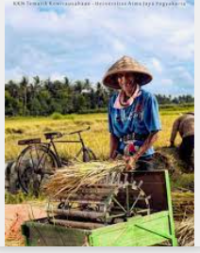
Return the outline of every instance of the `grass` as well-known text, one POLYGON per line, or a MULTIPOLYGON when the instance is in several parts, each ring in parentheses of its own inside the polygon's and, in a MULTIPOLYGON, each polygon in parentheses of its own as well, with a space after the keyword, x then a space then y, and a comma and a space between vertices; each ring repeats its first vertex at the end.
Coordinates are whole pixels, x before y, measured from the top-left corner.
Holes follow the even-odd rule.
MULTIPOLYGON (((108 158, 109 150, 109 136, 107 118, 107 114, 103 113, 97 113, 99 114, 75 115, 76 114, 68 115, 59 115, 55 114, 50 117, 20 118, 6 118, 5 125, 5 159, 8 160, 16 159, 23 147, 17 145, 18 140, 23 139, 40 137, 43 141, 45 132, 55 131, 68 132, 73 131, 84 128, 89 125, 91 126, 91 130, 83 133, 83 137, 87 146, 89 146, 95 153, 98 158, 104 160, 108 158)), ((180 111, 162 109, 160 115, 161 120, 162 124, 162 129, 159 140, 155 143, 155 148, 160 148, 169 145, 169 141, 171 130, 172 125, 174 121, 180 113, 180 111)), ((63 144, 58 144, 58 149, 59 153, 61 153, 63 157, 70 157, 76 154, 80 147, 78 144, 71 144, 67 145, 63 144)), ((184 111, 181 111, 181 113, 188 111, 191 111, 191 108, 187 108, 187 111, 184 107, 184 111)), ((76 139, 76 136, 71 136, 70 139, 76 139)), ((180 138, 177 139, 176 145, 180 142, 180 138)))
POLYGON ((20 191, 16 194, 12 194, 6 191, 5 194, 5 204, 13 204, 26 203, 34 201, 40 202, 45 200, 46 199, 45 196, 41 195, 40 194, 37 198, 31 193, 28 194, 28 195, 21 191, 20 191))
MULTIPOLYGON (((91 131, 83 133, 83 137, 86 144, 93 149, 97 156, 101 159, 107 158, 109 150, 108 149, 109 136, 107 128, 107 118, 106 114, 88 114, 86 115, 71 115, 67 117, 65 116, 61 119, 54 120, 50 117, 46 118, 17 118, 16 120, 12 119, 6 119, 5 128, 5 147, 6 151, 5 155, 5 159, 8 160, 16 159, 23 147, 17 145, 18 140, 21 139, 41 137, 44 140, 43 134, 46 132, 55 131, 68 132, 73 131, 84 128, 89 125, 91 126, 91 131)), ((80 146, 77 144, 71 144, 67 145, 63 144, 58 144, 58 150, 64 157, 68 157, 75 153, 79 150, 80 146)), ((69 138, 72 139, 77 139, 75 135, 69 138)))
POLYGON ((184 173, 180 175, 179 176, 175 181, 175 178, 173 179, 172 184, 172 188, 176 188, 181 189, 186 191, 187 190, 194 191, 194 173, 190 173, 188 174, 184 173))

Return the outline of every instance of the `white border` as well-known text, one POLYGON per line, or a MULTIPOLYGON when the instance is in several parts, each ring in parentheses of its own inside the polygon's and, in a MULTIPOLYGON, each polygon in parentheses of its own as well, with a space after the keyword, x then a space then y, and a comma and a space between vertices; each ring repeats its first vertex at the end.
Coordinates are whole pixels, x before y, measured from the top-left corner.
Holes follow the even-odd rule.
MULTIPOLYGON (((200 77, 199 79, 200 71, 199 69, 200 63, 199 57, 197 60, 197 55, 200 56, 200 47, 196 47, 200 45, 200 40, 199 35, 197 32, 198 29, 196 25, 200 23, 200 17, 198 12, 197 14, 197 10, 200 10, 200 0, 195 1, 195 115, 196 113, 195 120, 195 130, 196 128, 195 134, 196 138, 195 149, 196 150, 195 154, 195 246, 200 246, 200 203, 199 199, 200 187, 200 167, 198 157, 198 153, 197 153, 200 149, 200 144, 196 141, 200 139, 200 130, 199 132, 200 124, 200 117, 198 111, 200 104, 199 93, 200 95, 200 77)), ((5 204, 4 199, 4 164, 5 158, 4 151, 5 153, 4 134, 4 93, 5 71, 5 34, 4 1, 0 1, 0 9, 1 11, 0 15, 1 19, 0 25, 1 23, 1 28, 2 36, 0 41, 1 45, 0 48, 1 52, 0 63, 1 72, 0 77, 0 89, 1 89, 0 93, 2 97, 0 100, 0 113, 1 117, 0 132, 1 132, 0 137, 0 160, 1 174, 0 178, 1 182, 0 183, 1 187, 0 194, 0 239, 0 246, 5 246, 5 216, 4 209, 5 211, 4 204, 5 204)), ((145 251, 147 250, 141 247, 139 251, 145 251)), ((83 249, 82 247, 81 251, 88 250, 90 251, 92 249, 83 249)), ((115 251, 122 250, 122 248, 118 249, 118 250, 115 247, 115 251)), ((148 252, 152 252, 150 248, 148 248, 148 252)), ((138 249, 135 248, 131 250, 137 251, 138 249)), ((94 251, 98 251, 97 247, 94 251)), ((151 249, 155 251, 155 248, 151 249)), ((50 250, 54 248, 49 248, 50 250)), ((126 248, 127 252, 129 250, 126 248)), ((164 248, 161 250, 165 250, 164 248)))
POLYGON ((5 203, 4 199, 5 193, 4 188, 5 175, 4 177, 5 157, 5 149, 4 126, 5 126, 4 115, 5 115, 4 110, 5 106, 4 99, 5 75, 5 54, 4 56, 5 50, 5 32, 4 5, 4 1, 0 1, 0 13, 1 23, 0 21, 1 27, 1 31, 2 35, 0 41, 1 45, 0 46, 0 70, 1 68, 0 77, 0 92, 1 96, 0 103, 0 116, 1 121, 0 128, 0 167, 1 173, 0 180, 0 219, 1 223, 0 230, 0 246, 4 246, 5 244, 5 203))
POLYGON ((200 124, 200 116, 198 110, 199 107, 200 109, 200 98, 199 100, 200 88, 199 84, 200 82, 200 73, 199 68, 200 64, 200 60, 199 56, 198 58, 196 57, 200 55, 200 42, 199 33, 197 33, 197 30, 199 30, 198 25, 196 25, 200 23, 200 19, 198 11, 196 11, 200 9, 200 1, 195 0, 195 5, 195 93, 194 91, 195 97, 195 246, 200 246, 200 203, 199 198, 200 188, 200 184, 199 180, 200 176, 199 166, 200 166, 198 157, 198 153, 200 149, 200 141, 199 143, 200 135, 200 130, 199 132, 200 124))

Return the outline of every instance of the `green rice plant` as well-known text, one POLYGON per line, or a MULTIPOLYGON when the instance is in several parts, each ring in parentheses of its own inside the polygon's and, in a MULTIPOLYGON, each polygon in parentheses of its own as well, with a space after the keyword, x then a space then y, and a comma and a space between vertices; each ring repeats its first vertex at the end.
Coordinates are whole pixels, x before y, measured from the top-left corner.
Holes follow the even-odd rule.
POLYGON ((50 116, 52 118, 50 119, 57 120, 63 119, 63 115, 61 113, 55 112, 50 116))
POLYGON ((41 201, 45 200, 45 198, 44 194, 40 193, 40 195, 36 198, 32 192, 30 190, 29 194, 25 194, 24 192, 20 191, 16 194, 12 194, 6 191, 5 194, 5 204, 12 204, 27 203, 27 202, 35 200, 36 201, 41 201))

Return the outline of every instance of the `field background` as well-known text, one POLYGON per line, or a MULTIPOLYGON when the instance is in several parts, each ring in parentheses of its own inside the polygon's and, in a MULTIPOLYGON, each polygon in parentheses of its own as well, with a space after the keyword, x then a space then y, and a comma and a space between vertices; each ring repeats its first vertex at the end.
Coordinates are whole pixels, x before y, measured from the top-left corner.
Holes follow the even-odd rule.
MULTIPOLYGON (((53 131, 68 132, 85 128, 89 125, 91 127, 90 131, 84 132, 82 135, 86 145, 90 147, 94 152, 99 160, 106 160, 109 156, 109 138, 107 114, 105 113, 98 113, 94 114, 85 114, 55 115, 47 117, 28 117, 6 118, 5 123, 5 160, 15 160, 24 146, 18 146, 17 144, 18 140, 23 139, 40 137, 45 142, 44 133, 53 131)), ((160 109, 160 117, 162 125, 162 131, 160 132, 158 141, 154 145, 155 149, 165 154, 173 166, 175 171, 170 171, 172 190, 172 197, 174 209, 174 215, 176 223, 176 231, 180 245, 184 246, 186 243, 181 241, 183 237, 182 232, 182 226, 184 226, 185 236, 189 237, 189 242, 193 244, 193 236, 194 226, 193 222, 194 198, 194 174, 186 171, 185 164, 178 158, 177 148, 168 148, 171 130, 174 120, 183 113, 194 111, 194 107, 190 105, 190 106, 165 107, 160 109), (186 232, 187 228, 190 232, 186 232)), ((8 210, 15 204, 21 204, 17 207, 24 209, 23 205, 28 205, 32 208, 36 208, 40 205, 40 211, 45 210, 46 200, 43 195, 36 199, 32 196, 26 196, 22 193, 15 195, 6 192, 5 199, 6 206, 8 210)), ((59 154, 64 158, 72 158, 80 148, 79 144, 57 144, 59 154)), ((7 237, 5 244, 8 246, 23 246, 24 244, 23 238, 21 237, 18 224, 18 229, 13 233, 12 231, 8 231, 12 235, 7 237)), ((176 147, 180 144, 181 139, 178 134, 176 141, 176 147)), ((66 139, 76 139, 76 136, 72 136, 66 139)), ((15 219, 13 219, 13 224, 17 224, 15 219)), ((23 213, 21 210, 20 212, 21 216, 23 213)), ((8 216, 7 212, 8 218, 13 216, 8 216)))
MULTIPOLYGON (((18 140, 23 139, 40 137, 45 142, 44 133, 54 131, 67 132, 74 131, 85 128, 89 125, 91 127, 90 131, 85 132, 82 134, 86 145, 90 147, 94 152, 99 160, 104 160, 108 159, 109 151, 109 138, 107 114, 105 113, 98 113, 94 114, 72 114, 64 116, 61 115, 49 117, 28 117, 6 118, 5 123, 5 161, 16 159, 20 151, 25 147, 17 145, 18 140)), ((160 108, 160 117, 162 126, 162 130, 160 133, 159 138, 154 147, 157 149, 168 146, 169 144, 170 135, 173 123, 176 118, 183 113, 193 111, 195 107, 191 106, 186 107, 176 106, 178 107, 160 108)), ((73 157, 80 148, 79 144, 57 144, 58 150, 62 157, 68 158, 73 157)), ((180 142, 179 135, 176 140, 177 146, 180 142)), ((76 139, 76 136, 69 137, 66 139, 76 139)))

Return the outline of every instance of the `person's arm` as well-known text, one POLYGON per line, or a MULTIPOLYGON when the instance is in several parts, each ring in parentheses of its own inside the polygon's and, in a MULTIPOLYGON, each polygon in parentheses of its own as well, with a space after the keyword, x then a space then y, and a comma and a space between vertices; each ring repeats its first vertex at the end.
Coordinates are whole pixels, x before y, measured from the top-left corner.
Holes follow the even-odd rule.
POLYGON ((174 144, 177 134, 180 123, 180 119, 178 118, 174 123, 172 129, 170 140, 170 146, 173 147, 174 145, 174 144))
POLYGON ((150 133, 150 134, 145 141, 138 151, 132 156, 128 158, 127 170, 128 169, 133 169, 135 164, 140 157, 153 145, 158 138, 158 131, 154 132, 150 133))
POLYGON ((112 107, 113 102, 113 98, 111 97, 110 101, 109 99, 108 114, 108 126, 110 134, 110 151, 109 158, 111 159, 115 159, 117 155, 117 151, 116 153, 118 147, 119 139, 114 133, 115 131, 114 132, 114 128, 113 124, 114 125, 112 116, 113 112, 112 107))
POLYGON ((110 134, 110 159, 115 159, 117 155, 117 149, 119 141, 119 140, 116 136, 111 133, 110 134))

